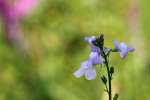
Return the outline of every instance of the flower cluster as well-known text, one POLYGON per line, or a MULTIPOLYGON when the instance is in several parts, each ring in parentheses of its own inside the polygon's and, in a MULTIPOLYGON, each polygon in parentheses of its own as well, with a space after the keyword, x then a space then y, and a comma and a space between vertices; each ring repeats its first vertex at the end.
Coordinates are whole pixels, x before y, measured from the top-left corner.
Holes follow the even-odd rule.
POLYGON ((78 78, 82 76, 86 76, 84 77, 88 80, 92 80, 96 78, 96 70, 94 66, 95 65, 99 64, 103 64, 105 60, 104 55, 107 55, 105 56, 109 55, 110 52, 118 52, 120 53, 120 57, 123 59, 125 58, 128 53, 128 52, 132 52, 136 49, 127 46, 125 43, 120 43, 116 40, 115 42, 114 40, 115 48, 115 49, 106 48, 102 45, 104 45, 104 41, 103 36, 102 34, 99 38, 97 38, 94 36, 89 37, 85 37, 85 41, 90 44, 91 48, 91 51, 89 55, 89 59, 81 63, 80 68, 76 71, 74 72, 74 76, 78 78))
POLYGON ((89 80, 95 79, 96 75, 96 71, 94 67, 92 66, 95 64, 102 64, 103 63, 103 59, 101 55, 100 54, 100 49, 94 45, 92 44, 96 41, 96 37, 94 36, 90 37, 86 37, 85 40, 87 42, 91 45, 91 52, 89 56, 89 59, 88 60, 83 62, 84 63, 81 63, 80 69, 75 72, 74 74, 76 77, 80 77, 84 75, 85 75, 86 79, 89 80))

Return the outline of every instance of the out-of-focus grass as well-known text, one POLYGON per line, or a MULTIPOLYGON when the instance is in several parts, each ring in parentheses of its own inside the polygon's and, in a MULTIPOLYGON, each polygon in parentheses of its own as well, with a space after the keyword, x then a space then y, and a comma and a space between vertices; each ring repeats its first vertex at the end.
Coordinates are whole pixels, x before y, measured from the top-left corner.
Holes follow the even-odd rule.
MULTIPOLYGON (((1 29, 0 34, 0 79, 0 100, 104 100, 103 86, 98 76, 96 80, 88 81, 83 78, 77 79, 73 76, 73 72, 79 68, 81 62, 88 58, 89 49, 88 45, 82 40, 86 36, 97 35, 98 37, 100 31, 105 34, 106 45, 109 47, 113 47, 113 39, 119 39, 120 41, 124 41, 130 44, 130 40, 135 37, 129 33, 129 27, 127 26, 128 22, 127 23, 126 15, 128 11, 128 7, 129 1, 127 0, 116 1, 110 0, 105 1, 103 0, 72 0, 74 1, 66 0, 47 0, 37 12, 31 16, 25 19, 22 23, 22 29, 24 33, 25 37, 24 42, 28 44, 28 48, 25 54, 19 53, 17 49, 10 46, 5 42, 3 37, 5 33, 1 29)), ((139 5, 141 20, 140 18, 141 25, 143 30, 141 34, 146 43, 144 41, 144 49, 136 48, 135 53, 131 54, 123 61, 119 59, 119 55, 112 54, 111 58, 111 62, 115 67, 116 71, 113 84, 114 90, 118 91, 120 95, 120 100, 149 100, 149 94, 150 90, 149 83, 149 55, 150 55, 147 51, 149 50, 149 32, 149 9, 148 2, 150 1, 145 0, 141 0, 139 5), (141 56, 138 54, 142 52, 146 53, 146 57, 141 56)), ((132 46, 138 45, 134 41, 132 46)), ((100 73, 104 73, 102 70, 100 73)))

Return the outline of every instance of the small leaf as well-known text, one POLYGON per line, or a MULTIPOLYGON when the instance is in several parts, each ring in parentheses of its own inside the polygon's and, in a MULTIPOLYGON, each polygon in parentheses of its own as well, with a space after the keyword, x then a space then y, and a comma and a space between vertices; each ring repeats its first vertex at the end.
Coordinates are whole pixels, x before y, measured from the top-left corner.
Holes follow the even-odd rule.
POLYGON ((113 98, 113 100, 117 100, 119 96, 120 95, 116 93, 113 98))
POLYGON ((102 76, 101 79, 104 84, 108 83, 107 82, 107 78, 104 76, 102 76))

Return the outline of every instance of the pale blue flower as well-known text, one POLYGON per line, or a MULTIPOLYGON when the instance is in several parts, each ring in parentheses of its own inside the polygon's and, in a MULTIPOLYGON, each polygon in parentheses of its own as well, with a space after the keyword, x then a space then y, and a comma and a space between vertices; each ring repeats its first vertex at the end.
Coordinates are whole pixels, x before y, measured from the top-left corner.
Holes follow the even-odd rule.
POLYGON ((96 70, 94 65, 99 64, 103 64, 104 60, 102 56, 100 54, 100 48, 99 48, 92 43, 96 41, 96 37, 94 36, 90 36, 92 37, 86 37, 85 40, 87 42, 91 45, 91 51, 89 57, 90 58, 86 61, 83 62, 83 64, 82 62, 80 67, 75 73, 74 71, 74 76, 78 78, 82 76, 86 76, 84 77, 88 80, 91 80, 96 78, 96 70))
POLYGON ((120 55, 121 58, 124 59, 128 53, 129 52, 133 52, 135 49, 127 46, 125 43, 119 43, 118 41, 114 41, 115 46, 118 51, 119 51, 120 55))
POLYGON ((79 71, 78 69, 75 73, 74 71, 74 76, 78 78, 82 76, 86 76, 84 77, 88 80, 92 80, 96 78, 96 70, 94 66, 96 64, 103 64, 103 60, 104 61, 101 55, 97 52, 91 52, 89 56, 89 59, 88 60, 83 62, 82 64, 81 62, 81 65, 79 69, 79 71))
POLYGON ((75 73, 74 71, 74 76, 78 78, 82 76, 86 76, 84 77, 88 80, 92 80, 96 78, 96 69, 94 68, 91 60, 86 60, 88 61, 83 61, 85 62, 81 63, 80 69, 78 69, 75 73))

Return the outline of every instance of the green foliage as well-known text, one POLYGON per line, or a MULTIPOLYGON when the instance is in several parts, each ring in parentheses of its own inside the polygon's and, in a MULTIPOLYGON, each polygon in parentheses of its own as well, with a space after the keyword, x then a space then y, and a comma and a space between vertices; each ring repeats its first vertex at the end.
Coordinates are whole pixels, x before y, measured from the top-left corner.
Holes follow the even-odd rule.
MULTIPOLYGON (((27 46, 27 50, 23 53, 19 52, 18 48, 9 45, 4 38, 5 34, 2 27, 2 23, 0 23, 0 91, 0 100, 104 100, 103 86, 99 79, 92 81, 88 81, 83 78, 77 79, 73 76, 73 72, 80 66, 80 62, 88 57, 88 48, 86 44, 82 39, 86 36, 96 35, 98 36, 100 32, 104 32, 106 40, 106 45, 111 46, 114 38, 129 42, 133 38, 129 32, 128 23, 125 16, 128 11, 128 4, 130 0, 116 0, 118 1, 110 0, 45 0, 44 4, 42 4, 35 13, 31 16, 23 20, 22 25, 22 29, 25 37, 24 42, 27 46)), ((149 75, 150 70, 149 65, 149 40, 148 38, 150 29, 149 28, 149 5, 148 0, 140 0, 141 2, 140 8, 141 18, 142 25, 145 33, 141 34, 144 38, 144 40, 147 39, 145 44, 148 49, 146 52, 145 48, 136 48, 136 53, 130 56, 125 60, 123 64, 120 63, 119 56, 111 56, 112 61, 115 66, 115 72, 116 72, 113 76, 115 80, 111 80, 115 83, 113 88, 115 92, 119 93, 119 100, 150 100, 149 91, 150 93, 149 80, 149 75), (145 55, 137 55, 141 52, 146 53, 145 55), (146 57, 146 61, 142 60, 146 57)), ((133 43, 134 45, 138 45, 137 43, 133 43)), ((102 69, 101 73, 105 73, 102 69)))

